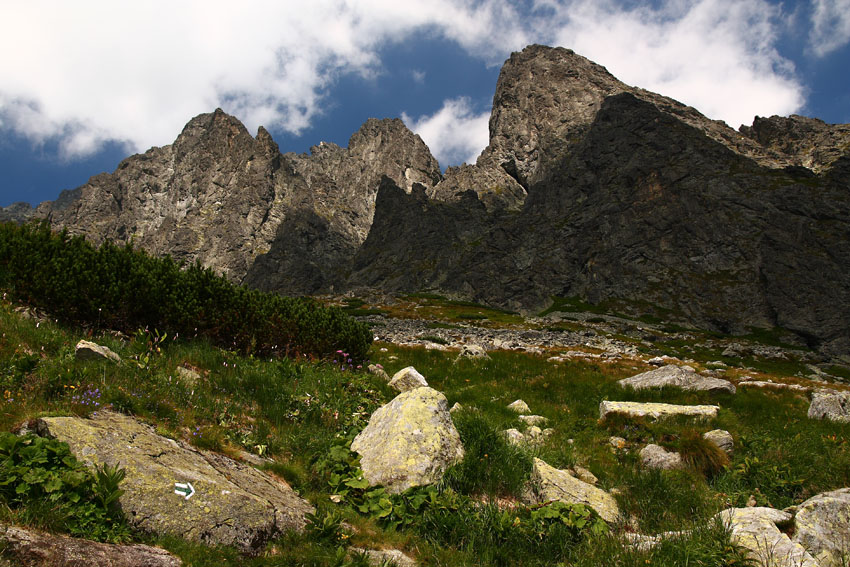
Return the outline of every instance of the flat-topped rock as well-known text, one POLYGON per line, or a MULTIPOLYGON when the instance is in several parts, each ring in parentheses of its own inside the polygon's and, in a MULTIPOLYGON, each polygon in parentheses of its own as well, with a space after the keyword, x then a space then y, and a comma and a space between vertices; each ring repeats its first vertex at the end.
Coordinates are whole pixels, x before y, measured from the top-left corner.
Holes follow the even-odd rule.
POLYGON ((810 391, 810 388, 797 384, 768 381, 750 380, 738 382, 738 388, 749 388, 766 389, 785 390, 802 393, 806 393, 810 391))
POLYGON ((539 504, 554 501, 569 503, 579 503, 587 506, 594 510, 604 521, 612 523, 618 520, 619 512, 617 502, 611 494, 593 485, 576 478, 567 471, 556 469, 538 458, 534 458, 532 475, 529 483, 532 503, 539 504))
POLYGON ((305 515, 313 511, 313 507, 299 496, 283 481, 220 454, 199 450, 183 442, 158 435, 153 428, 131 417, 108 411, 100 411, 88 418, 70 417, 46 417, 37 419, 30 425, 34 432, 66 442, 76 457, 90 466, 119 465, 127 472, 121 487, 125 492, 120 499, 121 507, 130 525, 143 532, 173 535, 214 545, 232 545, 247 553, 256 552, 270 539, 288 530, 301 530, 306 524, 305 515), (178 483, 182 486, 192 485, 193 494, 177 494, 178 483))
POLYGON ((662 403, 607 401, 601 401, 600 406, 600 419, 604 419, 611 414, 618 414, 633 417, 645 417, 655 420, 675 416, 688 416, 700 419, 711 419, 716 417, 719 407, 711 405, 678 405, 662 403))
POLYGON ((622 387, 629 387, 637 390, 650 388, 674 387, 692 391, 703 391, 735 394, 735 385, 727 380, 701 375, 689 368, 685 368, 672 364, 668 364, 662 367, 617 381, 622 387))
POLYGON ((730 529, 732 543, 746 548, 750 557, 761 567, 820 567, 817 562, 802 545, 793 541, 776 526, 791 523, 792 515, 782 511, 763 507, 753 507, 751 508, 731 508, 720 513, 720 518, 730 529))

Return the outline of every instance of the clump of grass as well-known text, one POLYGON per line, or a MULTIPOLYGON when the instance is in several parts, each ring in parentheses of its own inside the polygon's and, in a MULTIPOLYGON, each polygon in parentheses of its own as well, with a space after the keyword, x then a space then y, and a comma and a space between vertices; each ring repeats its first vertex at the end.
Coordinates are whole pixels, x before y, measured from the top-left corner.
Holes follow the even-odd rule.
POLYGON ((508 443, 501 430, 479 413, 463 411, 455 415, 454 420, 466 452, 463 461, 448 470, 443 480, 444 484, 463 494, 472 495, 483 495, 488 497, 505 496, 516 496, 520 494, 530 475, 532 464, 530 455, 519 447, 508 443))
POLYGON ((715 444, 704 438, 696 429, 687 429, 680 435, 677 445, 678 451, 684 463, 692 469, 698 471, 709 478, 713 478, 725 470, 729 463, 729 456, 715 444))
POLYGON ((429 335, 419 337, 421 341, 426 341, 431 342, 436 344, 445 345, 449 344, 449 341, 438 336, 429 335))

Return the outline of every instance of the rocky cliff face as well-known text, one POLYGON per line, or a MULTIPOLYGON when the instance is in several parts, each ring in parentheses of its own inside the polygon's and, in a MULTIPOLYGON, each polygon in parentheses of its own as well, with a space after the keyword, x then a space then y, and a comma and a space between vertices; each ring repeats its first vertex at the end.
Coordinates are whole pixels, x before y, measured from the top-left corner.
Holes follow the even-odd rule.
POLYGON ((264 129, 252 138, 239 122, 219 111, 192 119, 174 144, 126 159, 113 174, 97 176, 86 185, 39 207, 37 213, 95 240, 132 240, 149 250, 201 262, 252 286, 289 293, 308 293, 366 286, 403 291, 431 289, 521 310, 544 308, 553 295, 576 296, 638 315, 649 314, 730 332, 744 332, 751 326, 788 328, 812 344, 833 352, 850 352, 850 127, 801 117, 756 119, 752 126, 735 130, 669 98, 623 84, 603 68, 566 49, 530 46, 504 63, 494 98, 489 144, 475 164, 448 169, 443 177, 427 147, 398 120, 368 120, 344 148, 322 143, 304 155, 281 154, 264 129))

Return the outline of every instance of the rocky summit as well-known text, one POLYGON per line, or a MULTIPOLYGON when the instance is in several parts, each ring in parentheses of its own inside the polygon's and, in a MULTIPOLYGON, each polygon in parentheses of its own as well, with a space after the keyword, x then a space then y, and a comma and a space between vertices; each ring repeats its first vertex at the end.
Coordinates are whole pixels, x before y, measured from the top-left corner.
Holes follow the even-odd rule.
POLYGON ((505 61, 494 94, 489 144, 475 163, 442 171, 424 143, 399 120, 368 120, 344 148, 322 142, 303 155, 281 154, 266 129, 252 137, 239 121, 219 110, 193 118, 173 144, 125 159, 114 173, 95 176, 86 184, 32 210, 1 211, 6 218, 49 217, 54 225, 97 241, 127 242, 189 262, 198 261, 241 283, 281 293, 318 293, 366 287, 407 292, 428 290, 524 312, 545 309, 553 296, 576 298, 634 316, 647 315, 727 333, 746 333, 751 328, 785 328, 807 345, 833 355, 850 354, 850 127, 798 116, 761 118, 736 130, 670 98, 623 84, 600 66, 567 49, 530 46, 505 61))

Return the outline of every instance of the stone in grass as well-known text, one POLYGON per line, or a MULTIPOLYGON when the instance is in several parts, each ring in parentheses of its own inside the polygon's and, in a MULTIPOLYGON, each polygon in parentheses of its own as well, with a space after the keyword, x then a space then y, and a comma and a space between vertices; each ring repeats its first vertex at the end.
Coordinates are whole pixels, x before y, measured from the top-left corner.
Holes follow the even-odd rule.
POLYGON ((719 429, 714 429, 703 434, 703 438, 714 444, 728 455, 731 456, 734 450, 734 441, 732 435, 727 431, 719 429))
POLYGON ((530 490, 526 496, 531 499, 530 504, 534 505, 554 501, 577 504, 582 504, 591 508, 605 521, 609 523, 615 522, 619 516, 619 509, 616 501, 612 495, 601 489, 578 479, 567 471, 556 469, 538 458, 534 458, 532 474, 530 481, 530 490))
POLYGON ((812 399, 808 412, 809 419, 824 419, 836 422, 845 423, 850 423, 850 391, 819 391, 814 393, 812 399))
POLYGON ((409 366, 395 373, 389 383, 390 386, 400 392, 405 392, 416 388, 428 386, 427 382, 423 376, 412 366, 409 366))
POLYGON ((185 384, 189 386, 195 386, 201 379, 201 375, 196 371, 190 368, 183 366, 178 366, 176 369, 176 373, 185 384))
POLYGON ((367 368, 368 372, 373 375, 377 376, 387 382, 389 382, 390 378, 382 366, 378 364, 370 364, 367 368))
POLYGON ((795 527, 793 541, 800 544, 814 556, 822 567, 845 567, 850 559, 850 487, 819 494, 797 506, 794 522, 795 527))
POLYGON ((528 405, 523 400, 519 399, 506 406, 507 408, 517 413, 522 414, 527 414, 531 411, 528 405))
POLYGON ((393 549, 375 550, 353 547, 349 549, 353 553, 359 553, 365 555, 369 564, 376 567, 382 567, 388 565, 393 565, 397 567, 414 567, 418 564, 414 560, 399 550, 393 549))
POLYGON ((648 469, 663 470, 671 470, 683 468, 683 463, 681 457, 678 453, 672 451, 668 451, 664 448, 656 444, 649 444, 641 450, 639 455, 643 466, 648 469))
POLYGON ((763 567, 819 567, 818 563, 802 545, 793 541, 779 529, 778 525, 790 524, 792 516, 786 512, 764 507, 752 507, 748 508, 733 508, 722 511, 719 515, 722 522, 730 529, 731 543, 745 548, 750 558, 763 567))
POLYGON ((542 425, 546 423, 548 419, 542 416, 536 415, 520 415, 518 418, 519 420, 528 425, 542 425))
POLYGON ((472 344, 464 344, 462 347, 456 361, 463 359, 482 360, 489 360, 490 358, 485 349, 480 346, 472 344))
POLYGON ((122 414, 102 410, 89 418, 69 417, 45 417, 32 421, 29 426, 35 433, 67 442, 76 457, 90 466, 120 465, 127 474, 121 485, 124 492, 119 501, 128 523, 139 531, 161 535, 166 534, 215 545, 231 545, 248 554, 256 553, 271 539, 287 531, 304 529, 306 517, 314 508, 299 496, 283 481, 220 454, 199 450, 185 443, 160 436, 149 426, 122 414), (176 493, 190 484, 195 491, 191 495, 176 493))
POLYGON ((368 424, 354 440, 350 449, 360 454, 364 476, 371 486, 384 485, 389 493, 396 494, 415 486, 428 485, 438 482, 447 468, 463 459, 464 450, 458 433, 452 421, 445 395, 429 387, 419 387, 400 394, 391 401, 374 412, 368 424))
POLYGON ((600 404, 600 419, 604 420, 608 415, 615 414, 624 415, 628 417, 644 417, 655 420, 679 415, 692 417, 700 419, 711 419, 717 417, 718 406, 706 405, 678 405, 661 403, 635 402, 603 401, 600 404))
POLYGON ((734 394, 736 390, 735 386, 729 381, 717 378, 702 376, 691 369, 669 364, 662 367, 617 381, 622 387, 630 387, 636 390, 651 388, 674 387, 692 391, 705 391, 715 393, 727 393, 734 394))
POLYGON ((75 357, 79 360, 110 360, 114 362, 121 362, 120 356, 107 347, 96 344, 96 343, 84 340, 80 340, 75 347, 75 357))
POLYGON ((12 561, 7 564, 19 567, 179 567, 183 564, 180 559, 163 549, 142 544, 124 545, 115 545, 58 535, 50 534, 28 529, 0 524, 0 566, 4 565, 3 558, 12 561))

